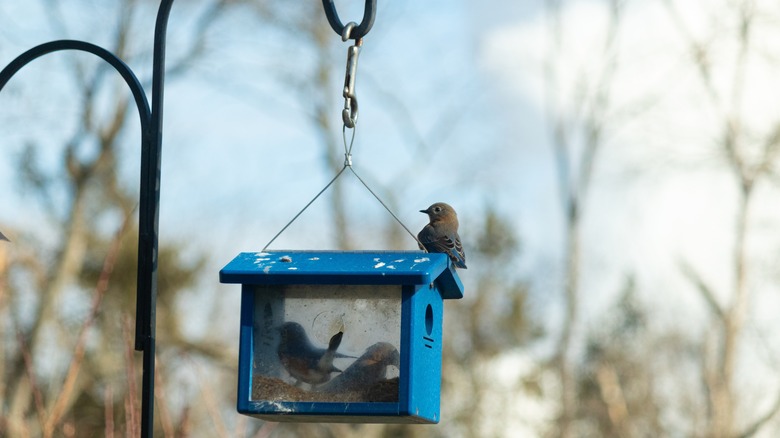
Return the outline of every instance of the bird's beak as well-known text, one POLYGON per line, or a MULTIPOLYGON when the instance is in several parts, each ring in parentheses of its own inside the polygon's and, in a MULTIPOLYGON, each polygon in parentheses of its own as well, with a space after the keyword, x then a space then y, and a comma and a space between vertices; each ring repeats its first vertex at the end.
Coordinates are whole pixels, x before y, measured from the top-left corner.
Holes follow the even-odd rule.
POLYGON ((429 212, 426 210, 421 210, 418 212, 425 213, 427 214, 429 212))

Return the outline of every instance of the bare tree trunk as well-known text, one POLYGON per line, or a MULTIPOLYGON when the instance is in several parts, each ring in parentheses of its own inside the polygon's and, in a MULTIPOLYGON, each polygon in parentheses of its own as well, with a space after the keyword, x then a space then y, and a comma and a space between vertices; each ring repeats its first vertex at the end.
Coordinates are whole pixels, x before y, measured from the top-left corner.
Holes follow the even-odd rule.
POLYGON ((712 377, 708 379, 711 410, 710 429, 710 436, 727 438, 736 435, 736 425, 734 421, 734 416, 737 409, 736 391, 733 385, 738 356, 739 340, 743 329, 748 307, 750 294, 746 284, 746 268, 747 264, 745 247, 748 227, 747 225, 752 197, 752 184, 748 184, 740 193, 736 224, 733 263, 735 277, 732 303, 728 307, 719 322, 721 338, 714 364, 708 372, 712 377))
POLYGON ((610 0, 606 3, 610 14, 609 28, 602 48, 605 64, 601 74, 589 82, 578 84, 573 95, 564 97, 559 94, 563 85, 560 78, 564 63, 564 29, 562 21, 562 0, 548 0, 547 5, 550 23, 550 38, 552 42, 544 67, 546 86, 547 116, 552 128, 552 140, 559 194, 563 211, 565 232, 563 282, 564 316, 556 349, 554 365, 558 376, 560 388, 560 408, 557 426, 557 435, 563 438, 573 436, 574 432, 572 424, 577 414, 577 395, 574 350, 574 335, 580 322, 580 291, 582 248, 582 217, 599 152, 602 148, 604 141, 602 134, 608 119, 611 102, 611 83, 617 68, 616 46, 621 16, 621 1, 610 0), (568 108, 560 103, 563 99, 570 104, 568 108))
POLYGON ((577 400, 576 379, 573 368, 572 347, 573 334, 579 318, 579 283, 581 242, 580 237, 580 223, 575 200, 570 199, 566 219, 566 259, 564 277, 565 312, 557 356, 558 362, 558 371, 561 388, 561 409, 559 421, 559 436, 564 437, 572 436, 572 423, 575 417, 577 400))
POLYGON ((739 359, 740 340, 748 313, 752 292, 747 283, 748 255, 746 245, 750 230, 749 221, 756 183, 771 176, 778 145, 778 124, 763 139, 761 155, 750 155, 750 133, 742 130, 745 121, 742 104, 745 87, 749 85, 744 74, 752 51, 752 30, 756 16, 752 0, 734 3, 736 22, 734 37, 736 55, 729 90, 719 90, 713 79, 713 66, 709 60, 708 45, 697 41, 672 1, 666 0, 665 4, 681 35, 685 38, 693 57, 693 63, 712 106, 721 119, 723 133, 719 145, 738 188, 738 194, 734 233, 734 245, 731 264, 735 281, 728 294, 727 303, 722 304, 716 299, 715 288, 707 284, 689 267, 684 270, 707 304, 712 316, 712 325, 718 329, 710 340, 705 340, 705 354, 702 367, 708 406, 708 436, 719 437, 748 436, 757 432, 780 408, 777 402, 770 411, 748 424, 744 432, 740 434, 737 418, 739 400, 734 381, 739 359))

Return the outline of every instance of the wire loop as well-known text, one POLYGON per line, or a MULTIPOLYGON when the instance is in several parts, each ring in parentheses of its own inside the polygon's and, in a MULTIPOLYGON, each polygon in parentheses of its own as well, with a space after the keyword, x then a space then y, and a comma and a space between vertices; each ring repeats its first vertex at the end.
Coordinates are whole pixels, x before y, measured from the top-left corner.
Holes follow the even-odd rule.
POLYGON ((359 52, 362 45, 362 39, 372 27, 375 18, 376 0, 366 0, 363 19, 359 25, 353 22, 342 25, 332 0, 323 0, 323 4, 328 21, 335 32, 341 36, 343 42, 354 39, 356 43, 348 48, 347 63, 343 93, 345 101, 342 113, 343 126, 342 131, 345 161, 341 169, 326 186, 289 221, 264 247, 264 251, 312 204, 349 168, 354 175, 373 196, 407 232, 418 244, 420 248, 425 249, 418 239, 393 212, 385 203, 354 170, 352 160, 352 148, 354 143, 358 116, 358 104, 355 92, 355 82, 359 52), (348 145, 346 129, 352 129, 351 138, 348 145))
POLYGON ((419 247, 424 250, 424 247, 419 240, 400 219, 389 207, 370 187, 357 173, 352 165, 352 149, 354 142, 356 129, 352 128, 352 135, 349 144, 347 142, 346 125, 342 130, 345 153, 345 161, 343 166, 330 182, 289 221, 263 248, 262 251, 265 251, 290 225, 332 185, 344 172, 348 167, 352 173, 361 183, 388 212, 418 244, 419 247))

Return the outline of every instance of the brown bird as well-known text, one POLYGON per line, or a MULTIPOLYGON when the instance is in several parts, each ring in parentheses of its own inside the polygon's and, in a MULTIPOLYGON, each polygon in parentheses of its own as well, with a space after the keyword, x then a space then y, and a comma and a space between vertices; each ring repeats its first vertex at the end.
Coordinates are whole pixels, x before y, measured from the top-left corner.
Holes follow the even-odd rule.
POLYGON ((385 342, 378 342, 369 347, 360 357, 340 374, 316 390, 324 392, 345 392, 359 390, 365 390, 373 385, 386 379, 387 367, 392 365, 398 367, 400 363, 400 355, 398 351, 392 344, 385 342))
POLYGON ((459 268, 466 269, 465 256, 458 232, 459 225, 456 212, 451 206, 442 202, 431 205, 428 209, 419 211, 428 215, 430 222, 417 235, 421 248, 433 253, 446 253, 449 257, 455 267, 459 268))
POLYGON ((304 382, 315 385, 329 381, 332 373, 342 371, 333 365, 334 358, 351 358, 355 356, 347 356, 336 351, 340 345, 344 332, 339 332, 331 337, 327 350, 315 347, 309 339, 303 327, 295 322, 285 322, 280 329, 280 341, 277 351, 278 356, 282 364, 292 377, 296 379, 296 383, 304 382))

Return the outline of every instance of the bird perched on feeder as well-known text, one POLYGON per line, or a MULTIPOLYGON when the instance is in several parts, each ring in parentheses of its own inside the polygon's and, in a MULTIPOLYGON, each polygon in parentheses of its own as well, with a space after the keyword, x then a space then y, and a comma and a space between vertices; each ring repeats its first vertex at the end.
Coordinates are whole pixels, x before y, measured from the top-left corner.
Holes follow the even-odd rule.
POLYGON ((292 377, 296 379, 296 385, 301 382, 305 382, 311 385, 316 385, 324 383, 331 379, 331 373, 342 371, 333 365, 334 358, 354 358, 354 356, 347 356, 336 351, 340 345, 343 335, 341 331, 330 338, 328 349, 316 348, 310 341, 304 329, 298 322, 285 322, 280 328, 280 341, 277 351, 278 356, 282 364, 292 377))
POLYGON ((454 266, 458 268, 466 269, 465 256, 458 232, 459 225, 456 212, 451 206, 442 202, 432 204, 428 209, 419 211, 428 215, 430 222, 419 232, 418 237, 420 248, 431 252, 448 254, 454 266))
POLYGON ((386 378, 387 371, 387 367, 391 365, 398 367, 400 363, 400 355, 398 351, 392 344, 385 342, 378 342, 369 347, 361 356, 340 374, 319 388, 318 391, 327 392, 345 392, 359 390, 365 390, 386 378))

